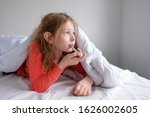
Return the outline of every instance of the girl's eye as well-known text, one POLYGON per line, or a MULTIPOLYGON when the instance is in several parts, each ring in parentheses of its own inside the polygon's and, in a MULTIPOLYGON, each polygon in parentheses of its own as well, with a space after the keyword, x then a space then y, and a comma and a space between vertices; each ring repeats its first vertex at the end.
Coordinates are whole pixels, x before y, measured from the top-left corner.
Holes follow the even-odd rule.
POLYGON ((66 34, 70 34, 70 32, 68 31, 66 31, 66 34))

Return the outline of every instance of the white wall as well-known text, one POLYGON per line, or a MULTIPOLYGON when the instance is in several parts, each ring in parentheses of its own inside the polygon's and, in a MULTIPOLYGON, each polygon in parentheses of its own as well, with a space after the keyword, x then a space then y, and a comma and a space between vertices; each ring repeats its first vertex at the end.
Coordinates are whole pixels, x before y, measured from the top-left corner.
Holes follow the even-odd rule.
POLYGON ((40 21, 42 15, 44 15, 49 12, 59 11, 64 12, 66 12, 75 18, 79 24, 98 48, 103 51, 103 53, 108 60, 113 64, 118 65, 119 63, 119 45, 119 37, 120 31, 119 33, 120 27, 120 0, 1 0, 0 3, 0 18, 1 16, 0 25, 0 34, 11 34, 30 35, 33 30, 37 25, 40 21))
POLYGON ((126 68, 138 73, 138 74, 142 76, 150 79, 150 0, 123 0, 122 5, 122 25, 121 46, 121 54, 120 52, 121 67, 126 68))

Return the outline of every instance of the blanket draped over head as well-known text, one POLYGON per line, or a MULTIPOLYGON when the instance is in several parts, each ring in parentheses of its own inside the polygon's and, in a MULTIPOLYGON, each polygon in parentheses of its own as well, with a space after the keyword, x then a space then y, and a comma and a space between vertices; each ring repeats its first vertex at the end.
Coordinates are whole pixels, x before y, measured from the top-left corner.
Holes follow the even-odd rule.
MULTIPOLYGON (((77 41, 77 45, 81 50, 84 53, 86 53, 86 59, 82 62, 81 63, 86 72, 89 76, 94 82, 95 85, 99 85, 103 87, 112 87, 117 86, 120 82, 120 74, 115 70, 115 66, 114 66, 108 62, 104 56, 103 56, 101 51, 97 48, 95 46, 89 39, 82 29, 80 27, 78 31, 79 31, 77 41)), ((25 60, 27 56, 27 49, 30 42, 32 36, 27 37, 23 36, 18 36, 12 35, 14 36, 7 36, 3 35, 1 36, 0 37, 0 72, 13 72, 17 70, 23 63, 25 60)))

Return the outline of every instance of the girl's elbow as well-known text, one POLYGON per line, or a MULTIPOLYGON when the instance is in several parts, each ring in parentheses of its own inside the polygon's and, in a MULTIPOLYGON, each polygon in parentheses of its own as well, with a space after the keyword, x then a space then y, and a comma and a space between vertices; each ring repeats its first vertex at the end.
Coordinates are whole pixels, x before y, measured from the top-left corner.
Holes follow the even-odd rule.
POLYGON ((34 91, 39 92, 37 93, 42 93, 46 91, 48 89, 44 87, 40 87, 39 85, 31 85, 31 90, 34 91))

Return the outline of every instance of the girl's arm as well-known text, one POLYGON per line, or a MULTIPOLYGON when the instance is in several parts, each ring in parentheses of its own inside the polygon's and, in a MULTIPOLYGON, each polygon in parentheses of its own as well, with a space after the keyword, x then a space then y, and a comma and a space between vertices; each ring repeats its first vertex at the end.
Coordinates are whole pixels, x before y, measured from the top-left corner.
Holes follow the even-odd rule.
POLYGON ((63 59, 57 64, 53 63, 53 66, 47 73, 43 67, 42 62, 42 56, 39 50, 37 50, 39 49, 35 50, 31 52, 29 52, 27 63, 28 69, 31 85, 31 89, 38 92, 43 92, 47 90, 59 77, 65 68, 71 65, 75 65, 79 63, 83 58, 84 60, 84 56, 82 57, 78 57, 79 55, 79 53, 77 52, 69 54, 63 57, 63 59))
POLYGON ((60 75, 63 71, 58 65, 54 64, 52 69, 47 72, 44 69, 42 65, 42 58, 41 54, 36 52, 37 53, 29 53, 28 59, 27 62, 28 70, 30 79, 31 89, 38 92, 43 92, 47 90, 59 77, 60 75))

